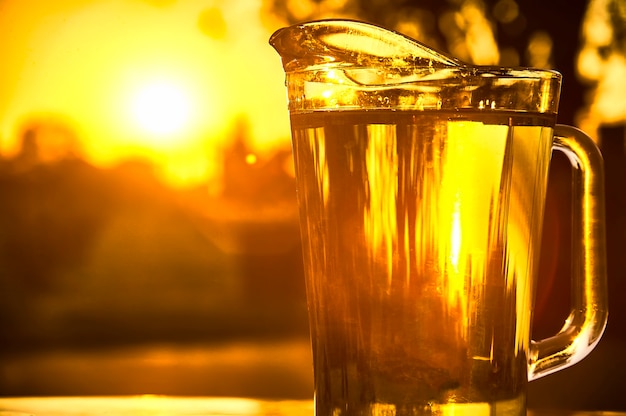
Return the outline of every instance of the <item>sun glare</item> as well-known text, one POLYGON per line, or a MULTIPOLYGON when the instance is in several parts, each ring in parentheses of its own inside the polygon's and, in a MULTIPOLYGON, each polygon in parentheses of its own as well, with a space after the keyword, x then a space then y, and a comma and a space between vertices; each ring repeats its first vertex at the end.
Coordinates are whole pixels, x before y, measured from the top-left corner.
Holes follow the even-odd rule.
POLYGON ((276 21, 270 29, 260 16, 264 0, 238 0, 208 4, 205 0, 157 2, 129 0, 62 0, 40 3, 37 8, 28 7, 21 0, 0 0, 0 33, 11 37, 11 42, 0 42, 3 66, 0 84, 0 158, 13 157, 20 151, 22 124, 38 114, 71 121, 79 135, 82 157, 94 166, 110 167, 128 158, 142 158, 155 165, 155 174, 173 186, 191 186, 220 180, 223 152, 232 140, 233 122, 243 118, 251 125, 246 138, 255 154, 261 156, 289 147, 289 127, 282 84, 284 76, 279 59, 266 41, 274 30, 284 23, 276 21))
POLYGON ((190 118, 191 106, 190 99, 182 87, 171 82, 155 82, 142 86, 136 91, 131 105, 132 117, 137 126, 147 133, 157 136, 166 136, 178 133, 185 128, 190 118))

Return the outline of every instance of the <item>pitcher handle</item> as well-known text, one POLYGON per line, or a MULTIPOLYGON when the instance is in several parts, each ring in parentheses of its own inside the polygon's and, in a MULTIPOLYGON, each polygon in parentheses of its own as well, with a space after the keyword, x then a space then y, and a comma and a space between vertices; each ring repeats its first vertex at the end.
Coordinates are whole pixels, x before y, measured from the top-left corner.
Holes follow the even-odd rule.
POLYGON ((593 350, 604 332, 608 315, 604 208, 604 173, 602 156, 592 139, 580 130, 567 125, 556 125, 553 151, 562 152, 570 162, 572 167, 573 196, 572 205, 572 270, 571 311, 559 333, 551 337, 537 341, 531 341, 529 355, 528 379, 531 381, 576 364, 593 350))

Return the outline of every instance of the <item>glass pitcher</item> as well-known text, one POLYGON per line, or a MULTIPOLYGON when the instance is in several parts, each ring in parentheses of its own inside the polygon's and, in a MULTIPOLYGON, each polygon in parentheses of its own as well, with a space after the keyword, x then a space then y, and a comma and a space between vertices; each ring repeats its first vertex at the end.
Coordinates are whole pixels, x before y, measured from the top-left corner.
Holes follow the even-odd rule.
POLYGON ((411 39, 379 27, 356 21, 328 20, 297 25, 278 30, 269 41, 281 56, 286 77, 301 225, 314 369, 316 415, 525 415, 527 382, 575 364, 592 350, 601 337, 607 320, 602 159, 592 140, 575 128, 556 124, 561 75, 553 71, 472 66, 435 51, 411 39), (562 330, 551 338, 531 341, 530 333, 544 209, 551 153, 563 152, 571 162, 574 182, 572 310, 562 330))

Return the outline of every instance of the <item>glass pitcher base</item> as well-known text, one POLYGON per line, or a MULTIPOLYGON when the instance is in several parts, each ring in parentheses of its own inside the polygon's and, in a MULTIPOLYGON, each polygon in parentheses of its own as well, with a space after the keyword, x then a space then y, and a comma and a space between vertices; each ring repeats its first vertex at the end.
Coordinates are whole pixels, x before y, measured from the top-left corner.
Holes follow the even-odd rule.
POLYGON ((316 406, 315 416, 344 416, 348 415, 369 416, 469 416, 522 416, 526 415, 526 399, 523 394, 514 399, 491 402, 431 404, 425 406, 416 407, 408 406, 399 406, 394 404, 380 403, 373 403, 365 406, 361 409, 342 409, 337 407, 329 409, 329 412, 320 411, 319 406, 316 406))

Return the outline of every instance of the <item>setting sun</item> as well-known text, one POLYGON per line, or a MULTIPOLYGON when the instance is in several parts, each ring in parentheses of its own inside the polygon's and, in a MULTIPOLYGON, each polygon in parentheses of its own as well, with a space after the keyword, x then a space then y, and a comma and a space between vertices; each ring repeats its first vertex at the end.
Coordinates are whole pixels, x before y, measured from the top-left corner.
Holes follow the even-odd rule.
POLYGON ((0 83, 0 158, 12 157, 20 151, 23 125, 42 118, 64 122, 79 138, 82 158, 98 167, 113 166, 129 158, 142 158, 155 165, 155 172, 168 183, 177 186, 192 186, 220 180, 222 152, 233 140, 234 122, 244 119, 250 127, 245 138, 252 151, 261 156, 289 147, 289 129, 284 93, 282 89, 283 72, 275 53, 267 43, 269 36, 282 22, 273 21, 272 28, 262 22, 260 15, 263 0, 240 0, 208 6, 205 1, 163 2, 152 0, 63 0, 42 3, 36 8, 25 7, 20 0, 0 1, 0 32, 11 35, 11 42, 0 43, 0 53, 3 58, 3 72, 0 83))
POLYGON ((189 120, 191 109, 190 98, 181 87, 172 83, 162 81, 148 84, 143 86, 136 91, 131 104, 132 117, 141 129, 150 134, 161 137, 177 133, 181 131, 189 120))

